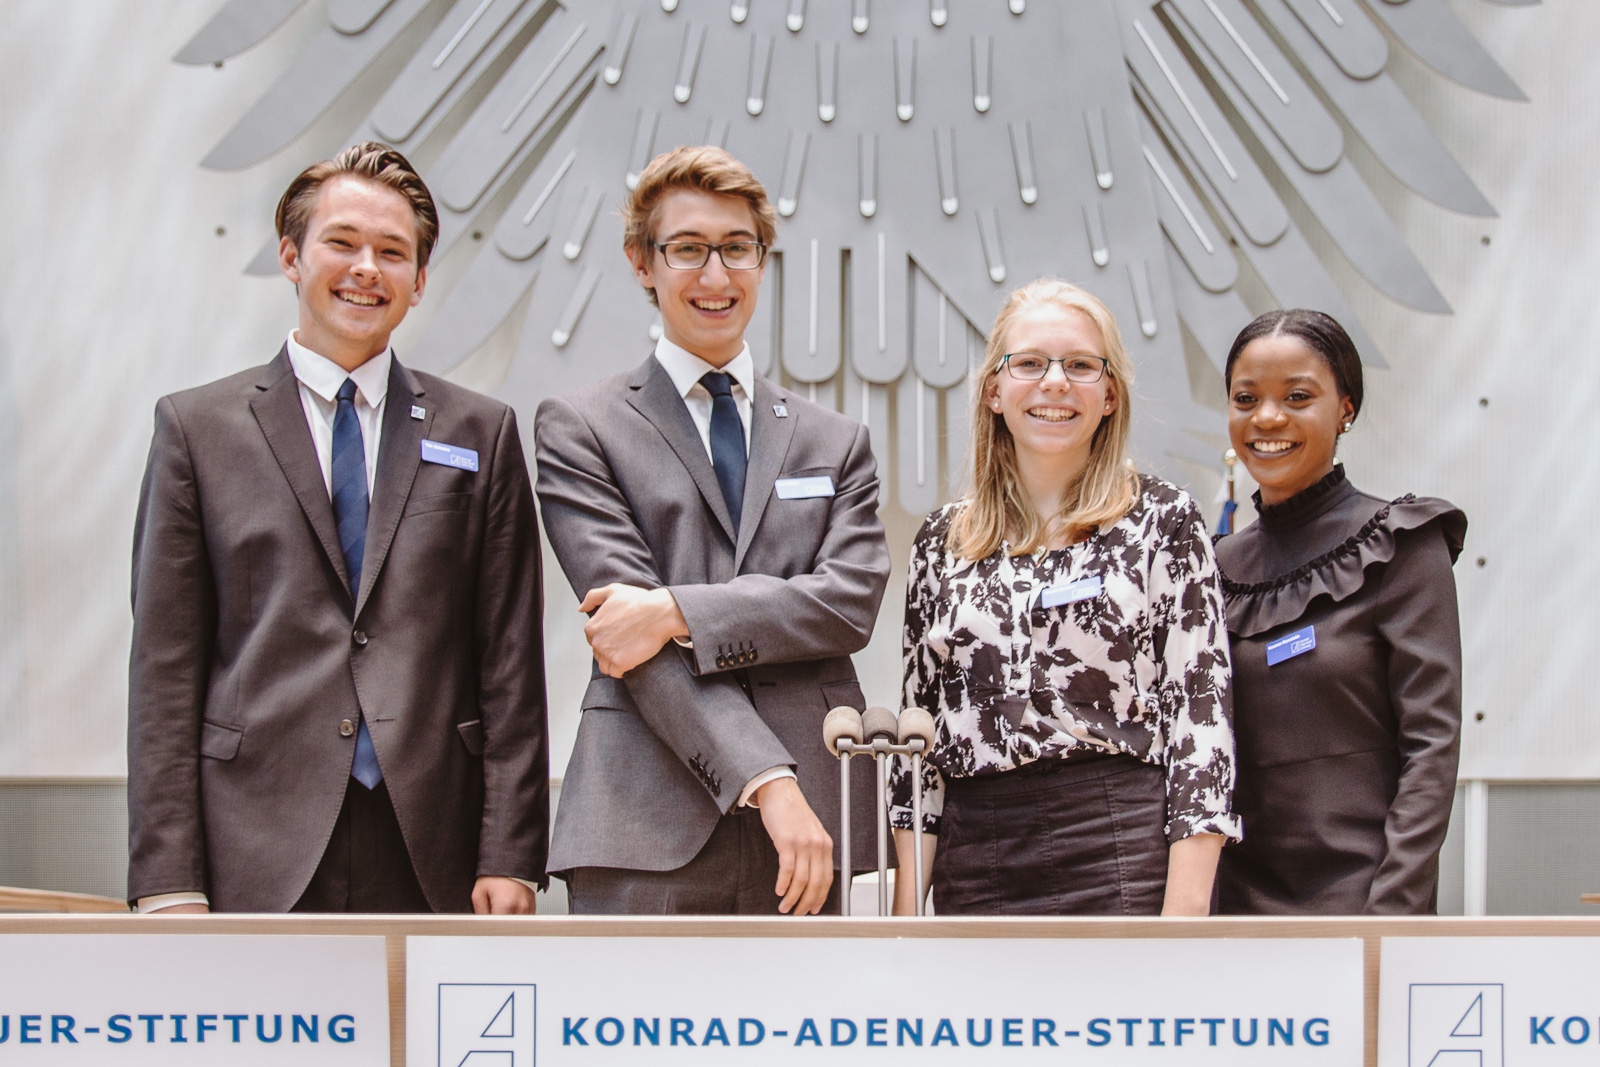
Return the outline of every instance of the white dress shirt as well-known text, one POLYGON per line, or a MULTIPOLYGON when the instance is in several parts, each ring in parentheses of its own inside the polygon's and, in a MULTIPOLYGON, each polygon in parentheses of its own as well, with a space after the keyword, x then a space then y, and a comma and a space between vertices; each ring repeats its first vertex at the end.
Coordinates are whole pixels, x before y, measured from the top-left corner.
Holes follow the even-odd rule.
MULTIPOLYGON (((738 409, 748 456, 751 430, 751 415, 755 373, 753 359, 748 344, 725 366, 717 368, 663 336, 657 342, 654 356, 671 378, 697 429, 708 456, 712 456, 710 434, 713 400, 710 393, 699 381, 705 373, 721 370, 732 377, 731 391, 738 409)), ((755 806, 752 795, 763 785, 773 780, 797 777, 789 766, 778 766, 758 774, 747 783, 740 793, 739 806, 755 806)), ((674 638, 683 647, 693 647, 692 639, 674 638)))
POLYGON ((326 489, 332 498, 331 476, 333 423, 337 412, 337 394, 346 378, 353 379, 357 388, 354 406, 361 430, 366 464, 369 501, 373 494, 383 416, 393 352, 391 347, 351 371, 347 371, 329 359, 301 345, 291 330, 286 345, 326 489))
POLYGON ((706 373, 717 371, 728 373, 732 379, 732 394, 738 409, 743 429, 747 455, 750 441, 751 412, 755 373, 753 358, 747 344, 725 367, 717 368, 663 336, 656 343, 655 358, 667 372, 682 397, 709 456, 711 455, 710 430, 713 402, 710 392, 699 382, 706 373))

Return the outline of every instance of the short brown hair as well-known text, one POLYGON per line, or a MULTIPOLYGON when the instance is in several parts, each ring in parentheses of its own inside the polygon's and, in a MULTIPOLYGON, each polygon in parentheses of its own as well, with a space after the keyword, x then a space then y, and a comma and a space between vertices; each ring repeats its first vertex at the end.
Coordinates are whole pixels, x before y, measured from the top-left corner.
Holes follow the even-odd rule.
MULTIPOLYGON (((755 223, 757 241, 770 247, 776 238, 776 215, 764 187, 747 166, 720 147, 709 145, 678 147, 658 156, 647 165, 621 207, 624 230, 624 249, 631 257, 642 260, 650 255, 654 227, 658 220, 662 198, 674 188, 688 188, 712 194, 740 198, 749 204, 755 223)), ((655 291, 649 290, 650 300, 655 303, 655 291)))
POLYGON ((417 264, 419 269, 426 266, 439 233, 438 214, 431 194, 420 176, 400 152, 382 143, 369 141, 351 146, 332 158, 309 166, 292 181, 278 202, 275 218, 278 236, 289 238, 298 248, 302 243, 321 188, 330 179, 344 175, 361 178, 393 189, 406 199, 413 212, 417 234, 417 264))

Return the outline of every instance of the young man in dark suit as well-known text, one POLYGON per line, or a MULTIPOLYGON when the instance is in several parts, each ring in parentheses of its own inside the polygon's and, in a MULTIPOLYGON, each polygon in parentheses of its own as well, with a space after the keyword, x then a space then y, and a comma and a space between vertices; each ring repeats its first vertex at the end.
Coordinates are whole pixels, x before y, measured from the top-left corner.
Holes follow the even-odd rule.
POLYGON ((271 363, 160 400, 135 530, 129 713, 130 898, 143 911, 531 912, 545 870, 548 788, 538 535, 532 496, 514 414, 500 403, 400 365, 389 336, 422 295, 439 220, 426 186, 401 154, 368 142, 305 170, 287 189, 277 209, 280 266, 298 293, 298 325, 271 363))
MULTIPOLYGON (((550 869, 566 874, 574 913, 813 913, 836 906, 834 830, 839 816, 838 770, 821 741, 821 722, 831 706, 863 703, 849 655, 867 643, 888 575, 890 561, 877 511, 878 481, 866 428, 756 375, 745 337, 776 225, 765 191, 746 167, 717 147, 694 147, 663 154, 646 168, 625 207, 625 250, 637 278, 660 309, 664 334, 638 369, 541 404, 536 419, 537 484, 547 535, 585 611, 595 665, 556 819, 550 869)), ((855 825, 871 826, 865 787, 852 798, 855 825)), ((857 839, 856 870, 870 863, 864 833, 857 839)))

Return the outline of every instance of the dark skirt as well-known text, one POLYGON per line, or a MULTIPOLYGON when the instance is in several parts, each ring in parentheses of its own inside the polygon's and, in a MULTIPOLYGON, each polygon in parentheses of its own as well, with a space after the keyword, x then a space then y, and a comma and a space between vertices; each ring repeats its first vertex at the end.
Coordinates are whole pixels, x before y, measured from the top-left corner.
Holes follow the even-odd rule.
POLYGON ((948 778, 931 886, 935 910, 940 915, 1159 915, 1163 903, 1169 846, 1165 836, 1165 776, 1162 769, 1129 756, 1096 754, 1065 760, 1038 761, 1015 770, 967 778, 948 778))

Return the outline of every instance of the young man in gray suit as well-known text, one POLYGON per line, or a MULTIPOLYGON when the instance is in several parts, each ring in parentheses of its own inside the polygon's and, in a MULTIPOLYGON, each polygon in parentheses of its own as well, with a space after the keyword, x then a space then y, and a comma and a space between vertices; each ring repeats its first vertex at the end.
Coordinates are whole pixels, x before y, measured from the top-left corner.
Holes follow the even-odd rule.
MULTIPOLYGON (((547 534, 585 613, 595 664, 554 828, 550 870, 565 874, 576 914, 811 914, 837 907, 836 854, 829 830, 839 825, 838 769, 821 740, 821 722, 831 706, 863 703, 849 654, 868 643, 890 564, 877 509, 878 482, 866 428, 756 375, 745 337, 776 225, 765 191, 747 168, 717 147, 692 147, 668 152, 648 165, 624 209, 625 250, 637 278, 660 310, 664 334, 639 368, 540 405, 536 419, 537 487, 547 534)), ((870 826, 870 795, 865 787, 852 797, 855 825, 870 826)), ((853 866, 870 863, 864 833, 853 866)))
POLYGON ((271 363, 160 400, 135 531, 129 713, 130 897, 142 911, 532 912, 535 885, 544 879, 548 811, 539 547, 533 499, 514 415, 507 406, 399 364, 389 336, 422 295, 439 220, 427 188, 401 154, 368 142, 302 172, 279 202, 280 266, 297 291, 299 323, 271 363))

